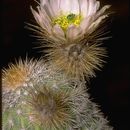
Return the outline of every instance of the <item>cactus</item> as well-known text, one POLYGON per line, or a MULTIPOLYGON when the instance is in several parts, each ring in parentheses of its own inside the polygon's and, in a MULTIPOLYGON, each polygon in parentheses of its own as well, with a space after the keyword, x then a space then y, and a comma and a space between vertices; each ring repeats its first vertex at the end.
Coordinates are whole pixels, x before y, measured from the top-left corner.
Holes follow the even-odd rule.
POLYGON ((38 25, 28 24, 28 28, 32 30, 36 33, 38 39, 42 45, 42 47, 46 47, 46 55, 47 59, 46 61, 42 58, 37 60, 27 58, 24 60, 20 59, 14 64, 10 64, 9 68, 3 69, 2 74, 2 120, 2 126, 3 130, 113 130, 108 121, 95 103, 91 101, 90 97, 87 90, 88 89, 87 82, 90 78, 95 76, 95 70, 100 70, 104 62, 103 57, 106 56, 106 51, 101 45, 103 39, 107 39, 104 35, 104 30, 103 23, 105 18, 108 17, 108 12, 105 11, 111 6, 107 5, 100 9, 100 2, 95 0, 61 0, 59 4, 59 0, 40 0, 39 6, 37 8, 38 12, 31 7, 31 10, 38 25))
MULTIPOLYGON (((108 122, 107 121, 103 116, 103 115, 99 110, 97 105, 91 101, 88 94, 84 83, 78 82, 73 83, 69 82, 65 84, 61 83, 52 82, 48 81, 43 82, 45 81, 34 83, 32 81, 33 87, 30 88, 30 86, 26 86, 27 93, 25 94, 21 94, 21 99, 15 106, 8 108, 7 107, 5 111, 3 111, 3 129, 16 130, 23 130, 21 129, 28 130, 77 130, 75 129, 84 130, 112 130, 112 128, 108 126, 108 122)), ((16 92, 11 92, 14 93, 16 92)))

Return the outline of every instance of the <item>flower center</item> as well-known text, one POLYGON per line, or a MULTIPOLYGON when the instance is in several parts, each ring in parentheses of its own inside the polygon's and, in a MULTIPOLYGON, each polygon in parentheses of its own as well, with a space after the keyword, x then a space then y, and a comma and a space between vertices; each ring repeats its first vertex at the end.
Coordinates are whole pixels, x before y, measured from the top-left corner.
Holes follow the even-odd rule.
POLYGON ((53 22, 54 26, 55 24, 59 24, 61 28, 65 31, 66 31, 66 30, 70 24, 75 24, 73 25, 79 26, 80 23, 82 19, 81 15, 78 15, 71 13, 67 15, 62 15, 54 19, 53 22))

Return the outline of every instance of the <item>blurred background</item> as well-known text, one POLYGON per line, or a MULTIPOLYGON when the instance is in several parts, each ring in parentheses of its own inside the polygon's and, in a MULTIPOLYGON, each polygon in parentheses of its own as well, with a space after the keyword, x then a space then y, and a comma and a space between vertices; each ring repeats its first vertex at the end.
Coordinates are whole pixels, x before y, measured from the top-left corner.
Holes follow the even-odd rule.
MULTIPOLYGON (((114 13, 110 19, 110 24, 109 29, 111 33, 112 38, 104 42, 104 46, 107 48, 108 54, 108 58, 105 58, 107 62, 101 72, 97 71, 97 77, 92 79, 89 84, 89 92, 93 101, 100 105, 102 111, 108 119, 113 127, 117 130, 130 130, 129 117, 129 99, 128 101, 129 94, 128 94, 130 87, 130 61, 129 55, 130 49, 128 46, 130 42, 128 38, 128 33, 129 11, 129 0, 101 0, 102 5, 106 4, 110 4, 112 5, 111 9, 114 13)), ((27 54, 29 58, 33 57, 37 58, 41 56, 40 50, 35 48, 36 46, 36 39, 30 36, 31 32, 27 29, 23 28, 26 26, 25 22, 31 23, 35 21, 30 10, 30 5, 36 6, 36 2, 32 0, 3 0, 2 3, 1 13, 2 27, 2 36, 1 53, 2 51, 1 64, 0 62, 1 67, 7 67, 8 63, 13 62, 20 57, 25 58, 27 54)))

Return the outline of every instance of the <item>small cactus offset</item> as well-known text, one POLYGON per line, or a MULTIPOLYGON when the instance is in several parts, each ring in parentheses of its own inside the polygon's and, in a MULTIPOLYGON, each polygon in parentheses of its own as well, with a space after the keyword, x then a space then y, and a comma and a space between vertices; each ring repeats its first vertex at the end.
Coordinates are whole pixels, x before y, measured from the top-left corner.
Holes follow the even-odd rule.
POLYGON ((113 130, 108 121, 95 103, 91 101, 87 90, 88 88, 87 82, 90 78, 95 76, 95 70, 100 70, 102 67, 104 62, 103 58, 107 55, 105 49, 102 45, 103 40, 107 38, 104 31, 105 21, 109 14, 107 10, 111 5, 106 5, 100 9, 100 2, 95 0, 39 0, 36 12, 31 6, 31 10, 38 25, 28 24, 28 28, 32 30, 39 41, 44 52, 46 52, 46 61, 42 58, 38 59, 39 60, 26 58, 25 60, 20 59, 14 64, 10 64, 8 68, 2 70, 2 126, 3 130, 113 130))

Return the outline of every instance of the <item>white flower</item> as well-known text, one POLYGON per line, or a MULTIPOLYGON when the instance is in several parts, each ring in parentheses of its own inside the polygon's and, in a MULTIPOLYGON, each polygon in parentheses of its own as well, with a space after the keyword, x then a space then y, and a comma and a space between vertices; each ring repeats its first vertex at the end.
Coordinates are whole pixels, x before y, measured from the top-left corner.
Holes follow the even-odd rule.
POLYGON ((66 42, 67 41, 72 41, 78 38, 82 38, 84 34, 88 33, 88 34, 92 33, 96 29, 103 19, 107 17, 107 15, 105 12, 110 6, 111 5, 107 5, 100 9, 99 10, 100 4, 100 2, 95 0, 40 0, 40 1, 38 8, 37 6, 38 12, 31 8, 33 14, 37 22, 41 28, 40 31, 46 33, 43 35, 46 35, 51 39, 57 42, 60 41, 66 42))

